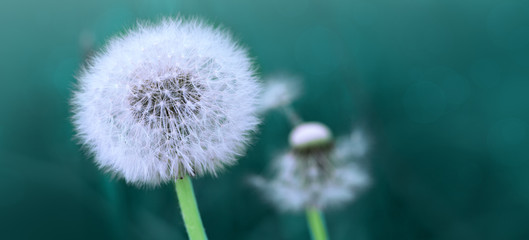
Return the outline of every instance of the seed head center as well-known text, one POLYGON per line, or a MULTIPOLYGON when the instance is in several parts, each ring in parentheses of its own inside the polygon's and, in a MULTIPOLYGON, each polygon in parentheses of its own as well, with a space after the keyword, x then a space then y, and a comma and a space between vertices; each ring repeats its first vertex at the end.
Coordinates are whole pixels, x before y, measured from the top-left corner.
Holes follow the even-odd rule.
POLYGON ((133 116, 139 121, 152 127, 162 127, 166 129, 185 122, 185 119, 194 114, 198 114, 199 108, 198 103, 201 97, 200 92, 202 87, 198 84, 193 82, 191 74, 178 74, 177 76, 160 80, 155 80, 147 79, 136 85, 131 88, 131 93, 128 99, 133 116))

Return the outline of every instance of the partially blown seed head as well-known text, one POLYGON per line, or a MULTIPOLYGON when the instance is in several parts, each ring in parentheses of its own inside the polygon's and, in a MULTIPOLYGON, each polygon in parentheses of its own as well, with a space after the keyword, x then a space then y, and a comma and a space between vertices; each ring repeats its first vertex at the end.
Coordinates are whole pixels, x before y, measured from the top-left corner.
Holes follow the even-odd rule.
POLYGON ((277 156, 273 163, 273 177, 269 180, 262 177, 255 177, 251 179, 253 184, 264 192, 265 196, 275 204, 279 209, 297 211, 310 207, 325 208, 342 204, 355 198, 361 189, 369 185, 369 179, 364 170, 360 168, 355 160, 365 154, 366 143, 365 138, 358 136, 356 131, 352 137, 341 138, 335 142, 329 129, 324 124, 312 122, 299 125, 291 132, 290 139, 292 150, 277 156))
POLYGON ((186 21, 176 19, 164 21, 157 25, 144 24, 122 36, 113 38, 103 51, 94 58, 78 79, 80 84, 73 97, 74 123, 80 139, 95 156, 95 160, 100 167, 124 178, 129 182, 141 185, 154 185, 186 175, 209 173, 214 174, 224 166, 233 164, 238 156, 243 154, 250 135, 257 126, 256 109, 260 87, 250 60, 245 50, 237 45, 227 33, 196 20, 186 21))

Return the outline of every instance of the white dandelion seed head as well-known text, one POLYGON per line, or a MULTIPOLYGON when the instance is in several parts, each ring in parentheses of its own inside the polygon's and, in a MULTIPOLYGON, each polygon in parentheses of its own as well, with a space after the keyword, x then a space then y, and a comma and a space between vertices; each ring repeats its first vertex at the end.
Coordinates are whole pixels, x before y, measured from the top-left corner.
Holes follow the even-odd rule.
MULTIPOLYGON (((273 162, 272 169, 273 176, 270 180, 259 176, 252 179, 253 185, 262 191, 264 196, 280 209, 287 211, 299 211, 311 206, 322 208, 335 207, 346 203, 356 198, 358 194, 370 184, 370 180, 366 172, 354 160, 354 155, 346 155, 339 153, 339 150, 332 141, 317 141, 321 144, 312 145, 302 148, 293 148, 289 151, 278 156, 273 162)), ((311 136, 326 137, 317 139, 328 139, 330 131, 326 126, 326 131, 322 131, 322 123, 313 129, 307 128, 314 132, 318 132, 321 134, 307 134, 311 136)), ((351 141, 347 143, 362 144, 366 142, 351 141)), ((348 147, 355 149, 359 147, 352 145, 348 147)), ((300 131, 294 128, 293 132, 300 131)))
POLYGON ((301 81, 300 77, 283 73, 278 73, 269 76, 264 79, 265 85, 264 83, 263 92, 261 98, 259 111, 263 113, 270 110, 281 107, 290 105, 293 101, 299 97, 301 90, 301 81))
POLYGON ((122 177, 128 182, 140 185, 155 185, 186 175, 214 174, 224 166, 233 164, 238 156, 243 154, 251 133, 259 123, 256 117, 258 96, 260 89, 252 64, 245 50, 235 43, 227 32, 209 26, 198 20, 167 19, 157 25, 141 24, 135 29, 122 36, 113 38, 103 51, 91 61, 91 65, 84 70, 79 78, 79 85, 73 99, 74 123, 80 139, 95 156, 95 160, 100 167, 122 177))

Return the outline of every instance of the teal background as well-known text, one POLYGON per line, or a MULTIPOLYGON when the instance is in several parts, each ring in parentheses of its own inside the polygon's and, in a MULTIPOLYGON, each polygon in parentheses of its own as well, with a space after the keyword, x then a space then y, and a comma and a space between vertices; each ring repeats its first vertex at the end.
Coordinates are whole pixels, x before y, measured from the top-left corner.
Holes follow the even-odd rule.
MULTIPOLYGON (((98 49, 113 35, 133 26, 138 19, 156 20, 166 16, 199 16, 229 28, 244 45, 248 46, 263 76, 277 72, 290 72, 304 77, 304 94, 293 106, 305 120, 325 122, 338 135, 347 134, 355 125, 366 127, 372 141, 369 165, 374 185, 352 204, 325 213, 331 239, 430 239, 434 240, 449 239, 529 239, 529 144, 528 131, 529 53, 529 2, 522 0, 499 1, 457 0, 365 0, 343 1, 334 0, 202 1, 97 0, 87 1, 49 0, 1 0, 0 5, 0 239, 187 239, 171 184, 154 189, 137 189, 100 172, 73 139, 69 101, 77 73, 91 47, 98 49)), ((278 213, 244 182, 249 175, 264 172, 270 158, 287 146, 288 122, 279 111, 267 115, 247 155, 217 178, 203 177, 194 181, 198 202, 210 239, 310 239, 303 213, 278 213)))

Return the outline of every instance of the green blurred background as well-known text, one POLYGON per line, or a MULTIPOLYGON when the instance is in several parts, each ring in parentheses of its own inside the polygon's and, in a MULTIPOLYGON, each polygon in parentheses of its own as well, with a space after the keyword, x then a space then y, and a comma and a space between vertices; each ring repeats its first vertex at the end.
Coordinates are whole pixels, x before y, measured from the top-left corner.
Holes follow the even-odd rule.
MULTIPOLYGON (((166 16, 199 16, 227 27, 249 48, 263 76, 277 72, 290 72, 304 77, 305 92, 293 106, 304 119, 327 123, 336 135, 346 134, 357 124, 368 129, 372 143, 369 165, 374 184, 357 201, 340 209, 328 211, 326 217, 331 239, 465 239, 529 239, 529 140, 528 133, 529 107, 529 1, 437 0, 337 0, 199 1, 103 0, 81 1, 1 0, 0 8, 0 239, 185 239, 186 235, 171 184, 155 189, 137 189, 100 172, 73 139, 69 102, 77 73, 91 47, 99 49, 109 37, 133 26, 138 19, 156 20, 166 16)), ((271 156, 287 147, 288 121, 279 111, 265 116, 261 129, 247 155, 217 178, 205 177, 195 180, 195 189, 204 222, 211 239, 310 239, 303 214, 278 213, 244 182, 250 174, 263 173, 271 156)))

